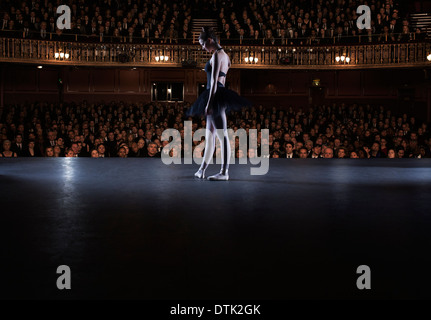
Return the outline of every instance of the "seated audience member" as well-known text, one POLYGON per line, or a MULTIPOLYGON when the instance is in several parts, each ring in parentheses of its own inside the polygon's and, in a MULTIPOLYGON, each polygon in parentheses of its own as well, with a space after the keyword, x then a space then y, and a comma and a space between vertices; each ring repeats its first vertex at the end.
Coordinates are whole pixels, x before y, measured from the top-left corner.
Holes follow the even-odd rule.
POLYGON ((54 153, 54 157, 64 157, 64 155, 62 149, 57 145, 55 145, 53 149, 54 153))
POLYGON ((357 152, 356 151, 352 151, 350 154, 350 158, 353 159, 358 159, 359 157, 357 152))
POLYGON ((54 157, 54 154, 53 147, 46 147, 45 150, 45 157, 54 157))
POLYGON ((303 147, 301 147, 298 151, 299 158, 304 159, 308 158, 308 152, 307 148, 303 147))
POLYGON ((400 147, 397 148, 396 153, 396 157, 399 158, 405 158, 405 150, 404 148, 400 146, 400 147))
POLYGON ((280 158, 280 153, 277 151, 272 151, 270 155, 271 158, 280 158))
POLYGON ((397 158, 397 155, 395 149, 391 148, 390 149, 389 147, 388 152, 387 158, 393 159, 397 158))
POLYGON ((327 158, 333 158, 333 149, 329 147, 325 147, 323 153, 323 158, 329 159, 327 158))
POLYGON ((381 152, 380 151, 380 143, 376 141, 372 144, 370 154, 370 158, 381 158, 382 156, 381 152))
POLYGON ((99 154, 97 149, 92 149, 90 153, 92 159, 93 158, 99 158, 99 154))
POLYGON ((29 140, 28 143, 26 150, 25 149, 23 157, 40 157, 41 155, 41 154, 38 148, 35 147, 35 141, 33 140, 29 140))
POLYGON ((127 158, 126 149, 124 147, 120 147, 118 151, 118 157, 123 158, 127 158))
POLYGON ((66 152, 65 158, 66 157, 75 157, 75 155, 72 149, 70 148, 68 148, 66 152))
POLYGON ((106 156, 105 152, 106 154, 106 149, 103 143, 101 143, 97 146, 98 156, 99 158, 103 158, 106 156))
POLYGON ((322 158, 322 153, 321 155, 322 147, 320 144, 316 144, 312 149, 312 151, 309 155, 308 157, 311 158, 322 158))
POLYGON ((7 158, 17 157, 17 154, 9 149, 11 149, 11 141, 9 140, 4 140, 3 143, 3 150, 0 154, 0 157, 7 158))
POLYGON ((347 156, 346 149, 343 147, 342 147, 338 149, 337 152, 337 158, 347 158, 347 156))
POLYGON ((148 144, 147 151, 147 157, 158 158, 162 157, 161 156, 157 149, 157 144, 155 142, 151 142, 148 144))
POLYGON ((295 158, 299 157, 294 153, 294 144, 291 142, 286 142, 285 145, 285 153, 284 158, 295 158))

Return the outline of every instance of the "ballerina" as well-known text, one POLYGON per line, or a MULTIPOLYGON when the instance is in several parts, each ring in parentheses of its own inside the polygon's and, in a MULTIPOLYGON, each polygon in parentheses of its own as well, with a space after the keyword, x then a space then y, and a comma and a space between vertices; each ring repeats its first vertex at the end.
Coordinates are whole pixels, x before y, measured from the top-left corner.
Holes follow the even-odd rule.
POLYGON ((198 98, 187 112, 187 116, 200 115, 206 115, 206 126, 205 149, 202 163, 199 169, 194 176, 200 179, 205 179, 205 172, 214 153, 215 143, 215 133, 220 141, 221 147, 222 163, 220 172, 212 176, 208 177, 208 180, 229 180, 229 175, 228 171, 231 157, 231 149, 228 134, 226 112, 239 110, 245 106, 251 106, 250 102, 240 96, 235 92, 225 87, 226 76, 231 64, 229 56, 224 51, 217 41, 217 37, 212 28, 203 27, 199 38, 199 42, 203 49, 210 53, 214 52, 211 59, 206 63, 205 68, 207 75, 207 85, 206 89, 198 98))

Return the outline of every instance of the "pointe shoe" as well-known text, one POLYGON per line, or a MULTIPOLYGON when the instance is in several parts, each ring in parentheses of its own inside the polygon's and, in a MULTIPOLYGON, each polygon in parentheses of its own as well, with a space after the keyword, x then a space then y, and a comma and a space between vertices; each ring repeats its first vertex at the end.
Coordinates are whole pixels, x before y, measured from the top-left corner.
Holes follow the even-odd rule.
POLYGON ((229 180, 229 175, 226 173, 225 175, 221 173, 218 173, 212 176, 208 177, 208 180, 217 181, 225 181, 229 180))
POLYGON ((199 169, 194 175, 196 178, 201 179, 205 179, 205 172, 201 169, 199 169))

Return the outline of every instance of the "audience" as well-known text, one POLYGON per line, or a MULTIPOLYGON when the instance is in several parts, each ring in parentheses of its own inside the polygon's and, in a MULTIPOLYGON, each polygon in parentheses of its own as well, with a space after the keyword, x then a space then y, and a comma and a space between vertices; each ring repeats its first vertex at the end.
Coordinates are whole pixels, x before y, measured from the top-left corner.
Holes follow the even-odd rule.
MULTIPOLYGON (((41 101, 29 104, 7 105, 0 111, 0 157, 92 157, 96 158, 111 157, 153 157, 160 158, 165 145, 171 141, 162 141, 162 134, 165 129, 174 128, 180 132, 179 143, 184 142, 184 121, 193 120, 192 132, 206 127, 205 120, 200 118, 186 118, 185 113, 191 103, 168 103, 132 104, 123 102, 99 103, 91 104, 84 101, 80 103, 49 104, 41 101)), ((235 131, 242 128, 250 137, 257 140, 257 150, 248 148, 247 153, 239 149, 239 138, 231 142, 237 158, 248 156, 260 156, 261 146, 261 129, 269 129, 269 139, 263 142, 269 144, 270 158, 364 158, 368 159, 383 158, 429 158, 431 154, 431 137, 428 124, 406 113, 398 115, 382 106, 361 105, 355 104, 349 105, 343 104, 315 107, 305 111, 300 108, 267 108, 261 105, 228 115, 228 127, 235 131), (257 129, 257 135, 249 129, 257 129)), ((179 155, 184 156, 184 147, 188 153, 189 146, 183 144, 179 155)), ((194 141, 192 148, 193 153, 201 141, 194 141)), ((203 146, 198 152, 203 152, 203 146)))
POLYGON ((224 43, 232 44, 271 45, 309 45, 343 43, 393 42, 400 41, 404 42, 423 39, 425 35, 419 28, 411 29, 407 13, 393 0, 374 0, 366 2, 371 11, 371 28, 367 30, 358 29, 356 22, 359 16, 356 12, 357 7, 364 1, 345 1, 323 0, 312 1, 294 0, 279 1, 267 0, 203 0, 199 2, 191 0, 182 0, 175 2, 155 0, 141 1, 132 0, 124 1, 111 1, 107 0, 89 1, 69 0, 67 4, 71 10, 71 30, 57 30, 56 21, 59 15, 55 12, 59 2, 54 0, 38 1, 27 1, 12 0, 0 2, 0 32, 2 36, 44 40, 69 41, 144 43, 192 43, 191 19, 214 18, 217 22, 217 29, 224 43))
POLYGON ((59 2, 54 0, 38 1, 27 1, 12 0, 0 2, 0 36, 46 40, 69 41, 108 42, 147 43, 190 43, 192 39, 191 30, 191 24, 192 0, 182 0, 175 2, 171 2, 155 0, 141 1, 132 0, 124 1, 115 1, 101 0, 95 1, 81 0, 71 0, 64 4, 68 5, 71 10, 71 29, 57 30, 56 21, 59 16, 56 12, 59 2))

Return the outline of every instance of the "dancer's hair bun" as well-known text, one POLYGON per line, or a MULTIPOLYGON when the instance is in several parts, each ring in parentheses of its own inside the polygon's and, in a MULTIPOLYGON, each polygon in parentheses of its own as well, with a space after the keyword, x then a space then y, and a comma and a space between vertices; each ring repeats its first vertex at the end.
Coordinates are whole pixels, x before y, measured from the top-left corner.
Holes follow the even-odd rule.
POLYGON ((217 38, 213 27, 204 26, 203 28, 202 26, 202 31, 200 37, 202 39, 205 41, 209 38, 211 38, 216 41, 217 38))

